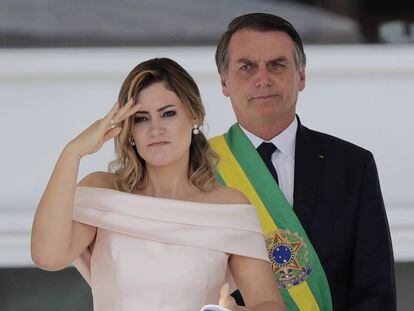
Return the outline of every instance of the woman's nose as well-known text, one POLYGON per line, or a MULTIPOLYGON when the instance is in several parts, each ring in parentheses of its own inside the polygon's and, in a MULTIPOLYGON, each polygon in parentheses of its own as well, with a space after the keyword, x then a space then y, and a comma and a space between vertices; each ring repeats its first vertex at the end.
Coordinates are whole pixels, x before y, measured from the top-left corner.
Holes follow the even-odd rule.
POLYGON ((158 120, 155 120, 151 122, 150 132, 150 136, 152 137, 156 137, 161 135, 165 133, 165 128, 162 123, 158 120))

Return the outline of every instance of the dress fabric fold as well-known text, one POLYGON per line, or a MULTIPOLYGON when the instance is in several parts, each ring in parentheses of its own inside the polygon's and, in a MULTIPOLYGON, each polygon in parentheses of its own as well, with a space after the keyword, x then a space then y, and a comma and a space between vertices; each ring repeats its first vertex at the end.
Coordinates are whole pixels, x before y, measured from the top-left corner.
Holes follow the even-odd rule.
POLYGON ((97 233, 92 253, 87 248, 73 263, 91 287, 95 311, 134 310, 198 311, 204 304, 218 304, 220 288, 227 280, 235 288, 228 265, 229 255, 233 254, 269 261, 260 224, 254 206, 247 204, 211 204, 167 199, 131 194, 109 189, 86 187, 76 187, 73 220, 97 227, 97 233))

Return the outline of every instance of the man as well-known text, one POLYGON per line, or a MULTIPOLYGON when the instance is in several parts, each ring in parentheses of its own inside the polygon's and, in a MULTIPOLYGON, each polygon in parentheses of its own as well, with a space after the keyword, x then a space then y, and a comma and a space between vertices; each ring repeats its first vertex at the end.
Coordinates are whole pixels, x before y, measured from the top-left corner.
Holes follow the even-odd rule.
POLYGON ((216 53, 216 61, 220 75, 223 95, 229 97, 238 122, 225 134, 212 139, 211 144, 221 157, 218 180, 223 183, 243 191, 257 208, 266 237, 266 241, 275 277, 289 310, 396 310, 396 303, 393 255, 388 225, 375 163, 371 152, 329 135, 311 130, 302 125, 296 114, 297 94, 305 88, 305 67, 306 61, 300 36, 288 21, 270 14, 256 13, 241 16, 233 20, 219 42, 216 53))

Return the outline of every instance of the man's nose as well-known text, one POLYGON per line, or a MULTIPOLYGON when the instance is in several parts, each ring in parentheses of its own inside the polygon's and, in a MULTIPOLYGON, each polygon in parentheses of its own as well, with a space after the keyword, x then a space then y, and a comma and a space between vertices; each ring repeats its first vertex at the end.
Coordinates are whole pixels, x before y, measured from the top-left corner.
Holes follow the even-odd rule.
POLYGON ((266 88, 272 86, 273 82, 272 79, 271 74, 266 66, 259 66, 256 73, 255 78, 255 86, 259 88, 266 88))

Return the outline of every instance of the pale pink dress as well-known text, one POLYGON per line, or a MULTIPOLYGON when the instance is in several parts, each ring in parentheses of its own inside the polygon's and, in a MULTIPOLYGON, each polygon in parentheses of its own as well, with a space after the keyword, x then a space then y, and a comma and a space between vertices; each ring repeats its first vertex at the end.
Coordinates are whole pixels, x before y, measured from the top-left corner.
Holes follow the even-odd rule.
POLYGON ((92 254, 86 249, 74 264, 92 288, 94 311, 130 311, 134 310, 197 311, 205 304, 217 304, 221 286, 227 281, 231 281, 228 265, 229 253, 269 261, 260 224, 254 206, 246 204, 209 204, 158 198, 131 194, 113 190, 88 187, 77 187, 75 197, 73 220, 97 227, 97 235, 92 254))

